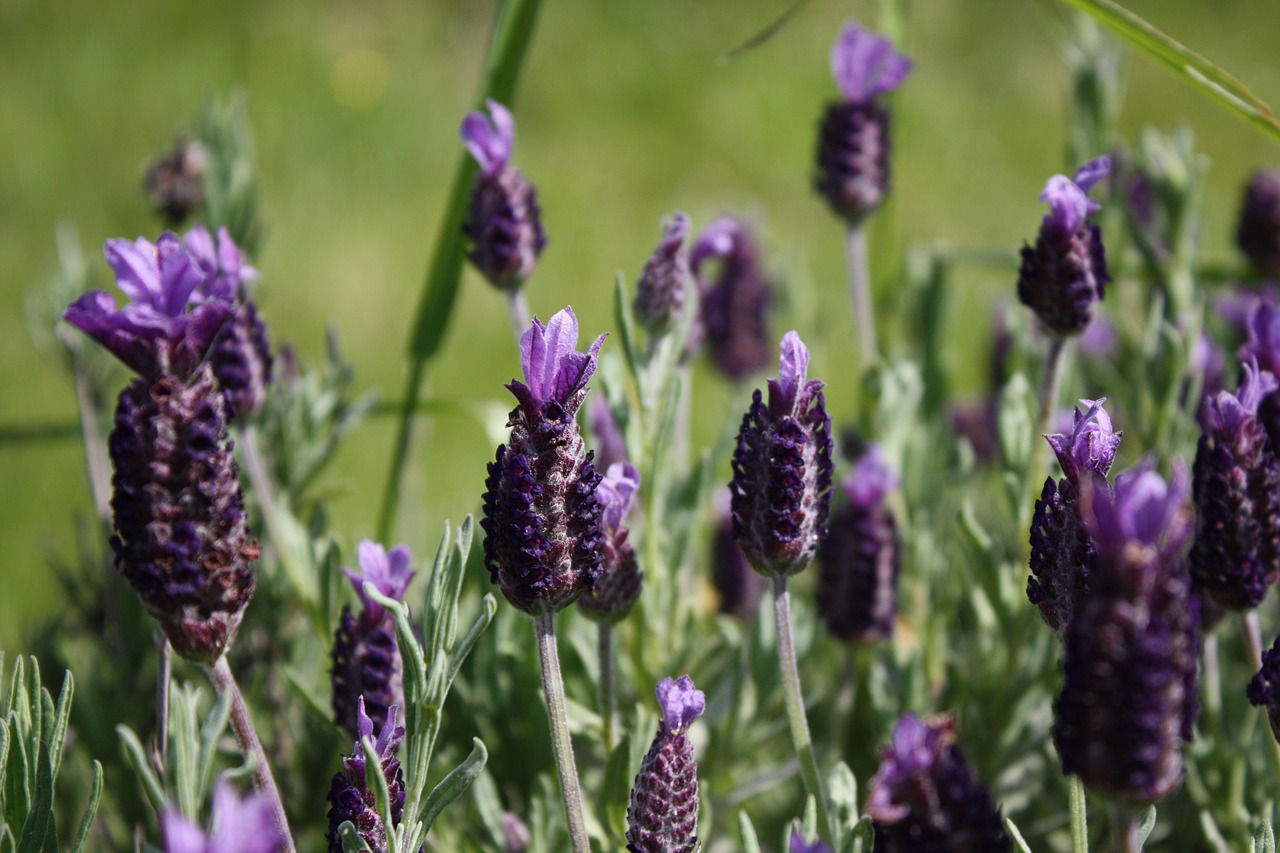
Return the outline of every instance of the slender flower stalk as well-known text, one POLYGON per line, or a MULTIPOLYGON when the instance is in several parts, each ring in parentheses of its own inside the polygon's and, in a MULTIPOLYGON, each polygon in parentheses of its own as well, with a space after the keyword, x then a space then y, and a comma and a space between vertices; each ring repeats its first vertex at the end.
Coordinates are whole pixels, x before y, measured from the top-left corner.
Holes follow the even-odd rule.
POLYGON ((861 224, 850 224, 847 233, 847 259, 851 299, 864 365, 869 365, 876 359, 878 352, 866 233, 861 224))
POLYGON ((533 616, 545 699, 547 706, 553 754, 555 759, 564 802, 571 845, 574 853, 590 853, 583 802, 568 724, 564 693, 563 679, 560 668, 555 630, 555 611, 546 611, 533 616))

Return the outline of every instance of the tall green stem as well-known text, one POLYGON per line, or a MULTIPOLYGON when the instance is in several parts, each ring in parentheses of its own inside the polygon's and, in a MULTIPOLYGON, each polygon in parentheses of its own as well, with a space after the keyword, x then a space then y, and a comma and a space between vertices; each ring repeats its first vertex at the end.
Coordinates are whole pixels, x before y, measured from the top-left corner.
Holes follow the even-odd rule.
POLYGON ((1073 853, 1088 853, 1087 814, 1085 792, 1080 778, 1074 774, 1067 777, 1069 788, 1069 801, 1072 848, 1073 853))
POLYGON ((561 784, 573 853, 591 853, 585 825, 583 804, 568 726, 562 674, 560 669, 555 631, 555 613, 545 612, 533 617, 540 661, 543 686, 547 705, 553 751, 561 784))
POLYGON ((607 754, 611 754, 614 746, 614 724, 615 688, 613 640, 613 627, 605 621, 597 624, 598 631, 599 689, 600 712, 603 720, 604 747, 607 754))
POLYGON ((282 800, 265 753, 235 678, 224 655, 219 657, 215 663, 207 668, 208 675, 220 694, 229 692, 232 700, 230 720, 242 753, 253 765, 254 788, 267 797, 271 805, 276 826, 287 841, 284 853, 296 853, 282 800))
POLYGON ((847 235, 847 261, 853 310, 860 341, 863 369, 873 363, 878 353, 870 279, 866 233, 860 225, 850 225, 847 235))
POLYGON ((508 293, 508 306, 510 318, 518 345, 523 332, 531 325, 530 309, 522 288, 518 288, 508 293))
POLYGON ((794 647, 790 611, 790 599, 786 575, 772 578, 777 640, 782 684, 793 744, 799 760, 801 773, 807 793, 814 797, 817 805, 819 833, 829 843, 833 843, 830 820, 827 809, 827 801, 813 747, 805 711, 794 647))
POLYGON ((1049 348, 1046 358, 1042 383, 1040 390, 1039 426, 1047 432, 1053 432, 1052 418, 1057 404, 1061 375, 1061 365, 1066 339, 1058 336, 1050 338, 1049 348))

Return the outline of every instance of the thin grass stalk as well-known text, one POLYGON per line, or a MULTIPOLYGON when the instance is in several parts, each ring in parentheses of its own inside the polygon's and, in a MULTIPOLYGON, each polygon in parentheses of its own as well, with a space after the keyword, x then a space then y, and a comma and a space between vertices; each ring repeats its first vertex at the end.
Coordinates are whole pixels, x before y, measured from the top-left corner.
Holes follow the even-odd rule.
POLYGON ((866 232, 858 223, 849 227, 847 234, 847 260, 854 317, 860 340, 862 363, 864 369, 875 361, 878 352, 869 268, 866 232))
POLYGON ((1087 805, 1085 792, 1082 782, 1078 776, 1071 775, 1067 777, 1069 789, 1069 799, 1070 823, 1073 853, 1087 853, 1088 849, 1087 814, 1087 805))
POLYGON ((611 754, 614 746, 615 673, 613 643, 613 626, 606 622, 599 622, 597 626, 597 648, 599 664, 599 694, 600 712, 602 717, 604 745, 606 754, 611 754))

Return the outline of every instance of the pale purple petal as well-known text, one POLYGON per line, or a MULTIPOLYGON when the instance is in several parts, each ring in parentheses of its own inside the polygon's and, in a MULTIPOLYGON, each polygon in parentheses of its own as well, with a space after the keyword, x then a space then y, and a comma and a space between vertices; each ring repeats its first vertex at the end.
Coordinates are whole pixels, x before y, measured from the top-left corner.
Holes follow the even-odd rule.
POLYGON ((1110 172, 1112 162, 1109 156, 1104 155, 1086 163, 1079 168, 1074 177, 1074 181, 1084 193, 1088 193, 1094 186, 1107 177, 1110 172))
POLYGON ((863 28, 855 22, 848 22, 831 49, 831 73, 842 93, 848 101, 859 103, 867 102, 899 86, 905 79, 913 67, 913 62, 897 52, 888 39, 863 28))
POLYGON ((831 848, 826 843, 819 839, 815 839, 812 843, 807 842, 803 832, 799 830, 794 830, 790 840, 789 853, 831 853, 831 848))
POLYGON ((1146 545, 1167 552, 1176 550, 1189 533, 1190 523, 1183 509, 1190 489, 1190 479, 1186 467, 1180 461, 1174 464, 1171 477, 1167 483, 1154 469, 1154 459, 1148 457, 1135 467, 1117 477, 1114 490, 1107 489, 1100 478, 1084 481, 1082 491, 1085 526, 1100 550, 1118 555, 1132 544, 1146 545))
POLYGON ((1044 436, 1053 449, 1066 477, 1076 483, 1086 471, 1106 476, 1111 467, 1123 434, 1114 431, 1110 417, 1103 407, 1106 398, 1101 398, 1096 401, 1083 399, 1079 401, 1086 411, 1075 409, 1070 433, 1044 436))
POLYGON ((1051 177, 1039 198, 1050 205, 1051 211, 1045 218, 1046 223, 1051 223, 1067 231, 1075 231, 1085 220, 1091 209, 1091 203, 1081 188, 1071 179, 1059 174, 1051 177))
MULTIPOLYGON (((577 353, 578 323, 571 307, 554 314, 546 327, 535 317, 530 328, 523 333, 520 340, 522 365, 529 397, 537 405, 553 400, 574 411, 582 399, 574 400, 593 374, 605 335, 598 337, 586 353, 577 353)), ((513 386, 512 391, 521 396, 513 386)))
POLYGON ((185 249, 176 234, 166 232, 157 240, 156 247, 159 264, 161 289, 160 302, 155 303, 156 307, 175 317, 183 314, 194 291, 203 282, 204 276, 194 258, 185 249))
POLYGON ((395 749, 392 745, 393 738, 397 744, 404 735, 404 728, 397 725, 397 718, 399 709, 397 705, 391 705, 388 710, 387 717, 375 745, 378 755, 383 756, 388 754, 388 749, 395 749))
POLYGON ((213 833, 208 846, 209 853, 275 853, 284 847, 284 839, 275 822, 272 804, 266 795, 251 794, 242 799, 237 795, 228 782, 220 781, 214 793, 213 812, 213 833))
POLYGON ((608 469, 597 488, 597 496, 602 508, 601 526, 608 531, 615 532, 620 528, 625 517, 631 506, 640 486, 640 476, 636 468, 629 463, 613 463, 608 469))
POLYGON ((576 348, 578 337, 578 322, 570 306, 553 315, 545 328, 544 337, 544 360, 542 364, 542 386, 552 398, 560 399, 560 387, 563 361, 572 355, 577 355, 576 348))
POLYGON ((723 258, 732 254, 736 246, 742 238, 743 225, 734 218, 724 217, 709 224, 703 229, 693 247, 690 256, 690 264, 696 274, 701 263, 708 258, 714 257, 723 258))
POLYGON ((869 441, 865 450, 855 463, 852 472, 844 481, 844 487, 851 505, 865 510, 879 503, 898 485, 898 478, 891 469, 880 445, 869 441))
POLYGON ((116 276, 118 286, 131 301, 156 306, 163 304, 159 260, 155 244, 141 236, 135 241, 119 238, 106 240, 104 246, 104 255, 116 276))
POLYGON ((809 352, 796 331, 792 330, 785 334, 781 342, 780 351, 780 360, 779 383, 783 392, 789 399, 794 399, 806 378, 809 359, 809 352))
POLYGON ((189 821, 178 812, 170 809, 165 811, 160 817, 161 831, 165 853, 206 853, 206 837, 204 831, 197 825, 189 821))
POLYGON ((485 103, 493 119, 478 111, 469 112, 463 120, 460 131, 462 140, 483 171, 489 174, 495 174, 503 170, 509 161, 514 145, 514 122, 512 114, 501 104, 491 99, 485 103))
POLYGON ((360 696, 357 701, 357 731, 360 740, 373 735, 373 723, 370 717, 366 714, 363 696, 360 696))
POLYGON ((684 675, 677 679, 665 678, 657 687, 656 691, 659 704, 662 710, 664 723, 668 731, 674 733, 682 733, 705 709, 705 695, 703 691, 696 689, 690 676, 684 675))

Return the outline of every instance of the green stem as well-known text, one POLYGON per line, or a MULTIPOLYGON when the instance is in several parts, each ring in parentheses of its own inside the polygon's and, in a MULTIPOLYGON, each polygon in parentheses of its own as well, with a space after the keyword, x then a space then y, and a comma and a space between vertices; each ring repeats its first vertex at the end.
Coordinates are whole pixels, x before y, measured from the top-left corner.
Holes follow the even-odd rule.
MULTIPOLYGON (((1262 669, 1262 643, 1260 626, 1256 608, 1242 613, 1242 631, 1249 660, 1253 673, 1262 669)), ((1273 782, 1280 788, 1280 745, 1271 729, 1267 708, 1262 708, 1261 713, 1268 716, 1265 739, 1269 742, 1268 753, 1274 778, 1273 782)))
POLYGON ((603 721, 603 735, 606 754, 612 754, 614 743, 615 675, 614 670, 613 627, 605 621, 597 624, 598 634, 597 648, 599 661, 599 691, 600 711, 603 721))
POLYGON ((1088 853, 1087 812, 1085 793, 1082 782, 1078 776, 1072 775, 1067 777, 1069 789, 1070 822, 1073 853, 1088 853))
POLYGON ((395 518, 398 512, 402 480, 407 458, 414 413, 418 403, 426 361, 415 359, 411 363, 403 395, 398 420, 397 432, 391 456, 389 469, 379 512, 377 526, 377 541, 384 542, 390 541, 395 518))
POLYGON ((540 661, 542 678, 550 725, 552 747, 560 779, 572 849, 576 853, 591 853, 585 825, 583 804, 568 726, 563 683, 558 656, 555 628, 555 613, 545 612, 533 617, 540 661))
POLYGON ((851 295, 856 326, 859 334, 863 367, 867 367, 875 361, 878 352, 869 270, 866 231, 858 224, 849 226, 847 237, 847 260, 851 295))
POLYGON ((531 317, 528 302, 521 287, 508 292, 508 308, 516 339, 518 344, 523 334, 531 325, 531 317))
POLYGON ((1049 348, 1046 358, 1042 383, 1040 390, 1039 423, 1042 429, 1050 433, 1054 432, 1052 420, 1057 403, 1061 376, 1061 364, 1066 338, 1055 336, 1050 339, 1049 348))
POLYGON ((812 743, 805 711, 794 647, 790 611, 790 598, 785 574, 772 579, 778 651, 783 691, 793 744, 799 760, 801 773, 807 793, 815 798, 817 806, 819 831, 822 838, 829 843, 834 843, 825 794, 812 743))
POLYGON ((156 752, 153 758, 159 776, 162 781, 167 777, 167 750, 170 688, 172 665, 172 649, 167 637, 157 629, 153 638, 157 648, 156 720, 156 752))
POLYGON ((224 655, 219 657, 215 663, 207 667, 208 675, 220 694, 230 692, 232 703, 230 715, 231 723, 242 753, 253 766, 253 777, 255 788, 267 797, 271 805, 276 826, 286 840, 285 853, 296 853, 282 800, 265 753, 235 678, 224 655))

